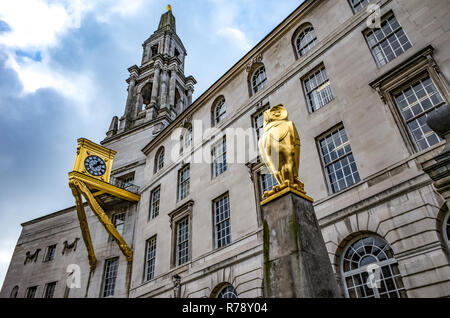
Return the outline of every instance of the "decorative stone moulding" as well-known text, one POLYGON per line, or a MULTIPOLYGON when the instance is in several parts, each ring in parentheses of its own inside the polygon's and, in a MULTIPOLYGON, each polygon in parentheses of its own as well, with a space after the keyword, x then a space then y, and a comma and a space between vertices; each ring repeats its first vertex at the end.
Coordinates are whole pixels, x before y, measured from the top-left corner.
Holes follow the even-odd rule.
POLYGON ((246 69, 247 72, 250 72, 252 68, 253 65, 257 63, 261 63, 263 61, 263 57, 261 53, 259 54, 255 57, 253 58, 249 64, 247 64, 246 69))

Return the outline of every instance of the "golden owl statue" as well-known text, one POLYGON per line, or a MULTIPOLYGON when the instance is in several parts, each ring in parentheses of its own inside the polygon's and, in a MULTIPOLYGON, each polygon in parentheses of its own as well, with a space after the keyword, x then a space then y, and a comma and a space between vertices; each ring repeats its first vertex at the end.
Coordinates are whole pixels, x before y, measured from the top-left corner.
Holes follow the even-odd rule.
POLYGON ((269 197, 286 188, 293 189, 305 194, 303 183, 299 180, 298 176, 300 152, 300 139, 294 123, 288 120, 288 113, 284 106, 280 104, 264 112, 264 126, 263 133, 258 143, 260 155, 267 167, 279 184, 271 190, 264 193, 264 198, 269 197))

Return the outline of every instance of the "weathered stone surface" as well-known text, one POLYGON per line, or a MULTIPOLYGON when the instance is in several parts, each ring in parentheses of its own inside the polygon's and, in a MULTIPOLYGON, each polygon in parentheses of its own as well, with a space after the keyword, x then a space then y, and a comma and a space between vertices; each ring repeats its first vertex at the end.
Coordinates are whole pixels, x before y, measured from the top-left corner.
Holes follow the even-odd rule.
POLYGON ((264 222, 264 261, 265 293, 266 297, 283 298, 329 298, 340 297, 338 288, 325 245, 314 211, 312 203, 292 193, 289 193, 263 206, 262 211, 264 222))

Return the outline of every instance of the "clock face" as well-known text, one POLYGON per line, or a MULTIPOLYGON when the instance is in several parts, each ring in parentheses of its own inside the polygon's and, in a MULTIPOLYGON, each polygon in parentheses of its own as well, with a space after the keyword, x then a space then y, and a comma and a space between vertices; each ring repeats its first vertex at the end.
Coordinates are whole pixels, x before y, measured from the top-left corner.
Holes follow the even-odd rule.
POLYGON ((101 158, 97 156, 90 156, 85 159, 84 165, 88 173, 89 173, 94 176, 98 177, 103 175, 106 171, 106 165, 104 161, 101 158))

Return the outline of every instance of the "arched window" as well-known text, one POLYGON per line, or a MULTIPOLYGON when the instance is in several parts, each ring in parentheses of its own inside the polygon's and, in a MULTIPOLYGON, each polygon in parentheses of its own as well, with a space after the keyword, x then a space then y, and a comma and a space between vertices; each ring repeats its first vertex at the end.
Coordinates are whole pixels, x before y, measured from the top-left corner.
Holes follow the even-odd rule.
POLYGON ((237 293, 235 289, 232 285, 225 285, 227 286, 223 287, 217 295, 217 298, 238 298, 237 293))
POLYGON ((444 238, 446 241, 448 249, 450 250, 450 211, 448 211, 443 223, 443 230, 444 238))
POLYGON ((157 152, 155 157, 155 161, 154 172, 155 173, 161 170, 164 166, 164 147, 161 147, 157 152))
POLYGON ((304 55, 314 47, 317 43, 317 38, 316 33, 314 29, 311 25, 308 24, 308 26, 300 28, 299 30, 301 30, 298 34, 298 36, 296 32, 295 46, 298 57, 300 57, 304 55))
POLYGON ((369 236, 359 239, 350 245, 345 251, 342 261, 342 265, 341 269, 347 297, 352 298, 406 298, 406 293, 398 267, 397 261, 395 260, 393 252, 388 243, 376 236, 369 236), (371 280, 373 277, 375 281, 371 280))
POLYGON ((266 73, 264 65, 261 66, 255 70, 251 78, 251 83, 252 93, 254 94, 256 93, 265 87, 267 83, 267 80, 266 73))
POLYGON ((214 103, 212 109, 212 122, 213 126, 215 126, 225 119, 226 115, 226 109, 225 98, 223 97, 219 97, 214 103))
POLYGON ((19 287, 17 286, 15 286, 12 290, 10 296, 10 298, 17 298, 18 292, 19 287))

